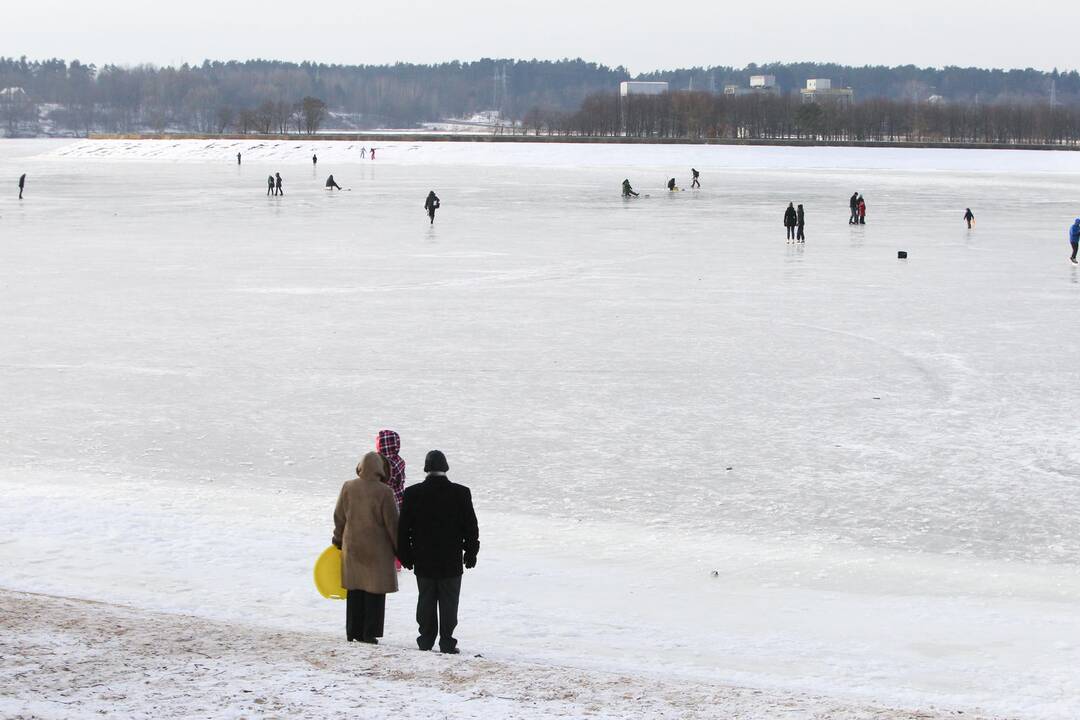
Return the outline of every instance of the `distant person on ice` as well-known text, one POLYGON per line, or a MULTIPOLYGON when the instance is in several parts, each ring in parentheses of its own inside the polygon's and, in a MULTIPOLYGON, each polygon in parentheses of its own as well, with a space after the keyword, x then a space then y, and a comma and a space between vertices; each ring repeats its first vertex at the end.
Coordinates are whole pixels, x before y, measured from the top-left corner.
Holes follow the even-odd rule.
POLYGON ((699 175, 699 171, 691 167, 692 181, 691 188, 696 188, 700 189, 699 175))
POLYGON ((340 191, 341 187, 337 184, 332 174, 327 178, 327 179, 325 184, 326 188, 331 190, 336 189, 340 191))
POLYGON ((275 173, 276 185, 276 195, 284 195, 283 191, 282 182, 282 178, 279 173, 275 173))
POLYGON ((1072 253, 1070 259, 1073 264, 1077 264, 1078 262, 1077 258, 1078 246, 1080 246, 1080 218, 1076 218, 1069 231, 1069 239, 1072 249, 1072 253))
POLYGON ((318 162, 317 155, 315 154, 313 154, 312 159, 313 165, 317 165, 317 160, 318 162))
POLYGON ((675 178, 670 178, 667 184, 667 188, 670 192, 674 192, 677 188, 675 178))
POLYGON ((805 216, 803 204, 799 204, 796 211, 797 233, 796 239, 798 243, 805 243, 805 234, 804 230, 805 224, 805 216))
POLYGON ((269 175, 268 178, 268 185, 267 196, 276 195, 275 183, 275 179, 273 175, 269 175))
POLYGON ((850 214, 849 221, 849 225, 858 224, 858 211, 859 195, 856 191, 851 197, 849 201, 850 214))
POLYGON ((442 653, 455 654, 459 652, 453 633, 457 625, 457 616, 463 568, 475 568, 479 549, 478 525, 469 488, 451 482, 447 477, 448 463, 442 451, 434 450, 426 455, 424 470, 427 475, 424 481, 405 489, 398 531, 398 556, 403 566, 414 571, 418 589, 416 618, 419 626, 418 647, 422 651, 432 650, 437 638, 442 653))
POLYGON ((241 163, 241 154, 239 151, 236 156, 237 160, 237 164, 240 165, 241 163))
POLYGON ((632 196, 637 197, 640 195, 632 189, 629 179, 625 179, 622 183, 622 194, 623 198, 632 196))
POLYGON ((786 229, 787 239, 789 243, 795 239, 795 230, 797 222, 797 215, 793 203, 790 203, 784 214, 783 222, 786 229))
POLYGON ((399 516, 392 490, 384 484, 389 472, 387 460, 375 452, 368 452, 357 467, 357 478, 348 481, 342 486, 334 513, 333 544, 342 550, 342 585, 347 590, 346 619, 347 640, 375 644, 384 633, 385 594, 396 592, 398 587, 395 559, 399 516))
POLYGON ((376 149, 377 148, 373 147, 370 152, 370 159, 374 160, 375 158, 376 149))
POLYGON ((367 154, 367 150, 365 146, 361 148, 360 155, 361 159, 365 159, 367 154))
POLYGON ((967 208, 964 216, 964 220, 966 221, 968 229, 972 229, 973 224, 975 217, 970 208, 967 208))
POLYGON ((858 200, 857 208, 858 224, 865 225, 866 213, 866 204, 863 196, 859 195, 858 200))
POLYGON ((430 219, 430 224, 433 225, 436 210, 440 208, 441 202, 434 191, 430 191, 426 199, 424 207, 430 219))
POLYGON ((18 183, 19 195, 19 200, 23 199, 23 194, 25 186, 26 175, 25 173, 20 176, 18 183))

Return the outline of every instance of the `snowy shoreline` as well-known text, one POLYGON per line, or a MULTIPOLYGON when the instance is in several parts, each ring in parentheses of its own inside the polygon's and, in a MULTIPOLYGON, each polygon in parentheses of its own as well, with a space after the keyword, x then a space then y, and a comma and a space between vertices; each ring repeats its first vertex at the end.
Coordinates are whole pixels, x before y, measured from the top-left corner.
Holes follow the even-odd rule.
POLYGON ((554 717, 641 720, 660 717, 864 720, 937 720, 960 717, 975 720, 990 717, 968 712, 894 709, 873 704, 857 704, 815 695, 771 692, 707 682, 690 683, 624 674, 483 658, 483 652, 450 657, 391 644, 369 647, 323 633, 275 631, 234 623, 221 623, 184 615, 154 613, 111 604, 0 590, 0 714, 11 720, 89 717, 101 714, 130 718, 253 717, 332 717, 426 719, 431 717, 529 719, 554 717))

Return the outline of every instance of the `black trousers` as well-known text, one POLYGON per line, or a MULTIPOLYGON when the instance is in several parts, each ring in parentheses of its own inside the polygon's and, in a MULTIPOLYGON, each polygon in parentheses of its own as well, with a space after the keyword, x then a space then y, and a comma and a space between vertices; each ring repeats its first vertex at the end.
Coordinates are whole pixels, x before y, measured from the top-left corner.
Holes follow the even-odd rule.
POLYGON ((347 593, 346 604, 346 631, 348 641, 359 640, 369 641, 383 636, 384 630, 385 604, 386 595, 350 589, 347 593))
POLYGON ((796 239, 800 241, 805 241, 804 226, 801 224, 797 226, 797 235, 796 239))
POLYGON ((458 641, 452 636, 457 624, 457 617, 462 576, 436 579, 417 576, 418 596, 416 617, 419 629, 417 643, 420 650, 431 650, 438 635, 440 649, 445 651, 455 649, 458 641))
POLYGON ((796 235, 796 230, 795 226, 788 225, 786 226, 787 230, 787 239, 795 239, 796 235))
POLYGON ((1080 248, 1080 244, 1076 243, 1071 243, 1072 247, 1071 259, 1076 261, 1078 252, 1078 248, 1080 248))

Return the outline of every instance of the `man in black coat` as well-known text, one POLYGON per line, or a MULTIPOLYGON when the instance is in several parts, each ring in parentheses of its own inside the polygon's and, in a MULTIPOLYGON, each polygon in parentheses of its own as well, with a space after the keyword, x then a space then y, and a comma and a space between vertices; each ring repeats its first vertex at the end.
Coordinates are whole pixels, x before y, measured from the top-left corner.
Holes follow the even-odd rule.
POLYGON ((478 525, 469 488, 450 482, 446 475, 448 464, 442 452, 434 450, 426 455, 424 471, 428 474, 423 482, 405 489, 399 522, 398 557, 404 567, 414 570, 418 586, 417 619, 419 628, 418 647, 422 650, 431 650, 438 635, 441 652, 458 654, 457 641, 452 635, 457 623, 457 612, 463 569, 475 567, 479 550, 478 525))

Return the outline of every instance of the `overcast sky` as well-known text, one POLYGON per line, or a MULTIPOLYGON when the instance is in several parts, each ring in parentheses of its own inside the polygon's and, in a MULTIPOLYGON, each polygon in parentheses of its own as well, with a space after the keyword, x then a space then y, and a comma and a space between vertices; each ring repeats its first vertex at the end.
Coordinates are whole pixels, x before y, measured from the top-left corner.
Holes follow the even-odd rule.
POLYGON ((0 55, 76 59, 97 64, 176 64, 213 59, 265 58, 348 63, 434 62, 485 57, 542 58, 579 57, 640 72, 663 68, 810 60, 856 64, 903 64, 1076 69, 1080 64, 1080 3, 1042 0, 1002 3, 983 0, 906 0, 902 2, 798 2, 791 0, 739 3, 728 0, 665 2, 574 0, 421 2, 417 0, 366 0, 339 2, 291 2, 240 0, 191 0, 167 3, 125 0, 96 0, 76 3, 69 0, 7 0, 0 11, 0 55))

